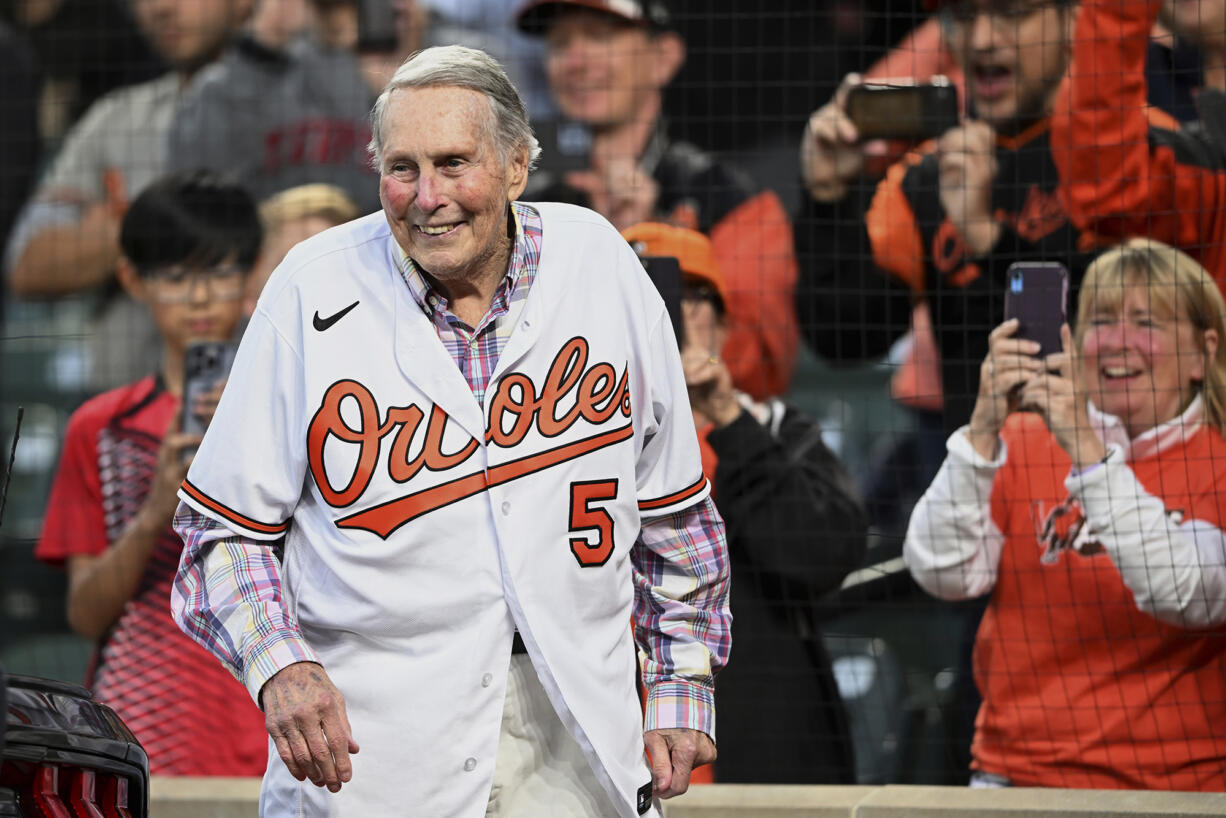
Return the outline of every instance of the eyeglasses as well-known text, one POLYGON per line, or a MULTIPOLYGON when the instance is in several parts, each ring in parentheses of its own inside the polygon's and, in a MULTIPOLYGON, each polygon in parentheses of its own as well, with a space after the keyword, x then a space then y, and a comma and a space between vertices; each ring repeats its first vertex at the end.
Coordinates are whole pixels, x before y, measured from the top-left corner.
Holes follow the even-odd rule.
POLYGON ((941 12, 943 20, 947 26, 964 29, 972 26, 981 15, 986 15, 997 34, 1015 35, 1017 26, 1028 18, 1049 7, 1059 7, 1051 3, 1015 2, 1008 0, 991 0, 986 3, 977 3, 960 0, 944 7, 941 12))
POLYGON ((218 300, 230 300, 239 298, 243 295, 245 282, 245 268, 232 264, 226 264, 207 268, 188 268, 179 266, 158 269, 146 274, 146 280, 155 286, 150 288, 151 297, 161 303, 186 303, 192 301, 198 284, 204 284, 209 297, 218 300))

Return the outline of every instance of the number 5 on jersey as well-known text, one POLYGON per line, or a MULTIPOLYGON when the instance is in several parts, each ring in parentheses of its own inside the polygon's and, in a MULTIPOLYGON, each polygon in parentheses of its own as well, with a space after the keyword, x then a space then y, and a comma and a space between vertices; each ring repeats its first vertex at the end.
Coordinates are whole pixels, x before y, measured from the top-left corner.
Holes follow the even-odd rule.
POLYGON ((570 531, 576 534, 587 532, 582 536, 570 538, 571 550, 581 567, 596 567, 604 564, 612 553, 614 546, 613 519, 606 509, 598 504, 616 499, 618 488, 618 479, 573 482, 570 486, 570 531))

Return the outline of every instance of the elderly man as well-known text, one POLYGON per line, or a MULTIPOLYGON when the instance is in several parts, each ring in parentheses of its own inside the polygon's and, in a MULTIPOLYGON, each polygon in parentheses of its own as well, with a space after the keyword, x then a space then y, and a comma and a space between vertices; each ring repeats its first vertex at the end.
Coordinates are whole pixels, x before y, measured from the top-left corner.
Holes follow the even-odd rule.
POLYGON ((632 250, 602 217, 571 205, 517 203, 538 150, 522 102, 498 64, 482 52, 449 46, 425 50, 400 67, 375 105, 371 126, 384 212, 324 232, 292 250, 264 288, 216 416, 181 491, 177 527, 186 544, 172 606, 178 622, 239 674, 263 708, 279 761, 271 761, 260 801, 265 815, 656 815, 654 799, 685 791, 691 766, 714 759, 712 683, 729 650, 728 569, 723 524, 708 497, 671 321, 632 250), (648 695, 645 731, 636 691, 636 640, 648 695), (274 558, 271 546, 284 536, 284 559, 274 558))
POLYGON ((664 107, 664 90, 685 61, 685 47, 662 0, 527 0, 516 17, 521 31, 543 36, 547 47, 547 76, 560 113, 583 129, 560 128, 558 155, 589 134, 590 146, 585 169, 548 168, 533 178, 530 197, 589 204, 622 230, 644 221, 662 221, 707 233, 728 282, 728 339, 722 351, 737 387, 761 400, 787 391, 800 342, 793 302, 797 275, 790 219, 775 192, 757 189, 744 173, 696 146, 669 138, 664 107))

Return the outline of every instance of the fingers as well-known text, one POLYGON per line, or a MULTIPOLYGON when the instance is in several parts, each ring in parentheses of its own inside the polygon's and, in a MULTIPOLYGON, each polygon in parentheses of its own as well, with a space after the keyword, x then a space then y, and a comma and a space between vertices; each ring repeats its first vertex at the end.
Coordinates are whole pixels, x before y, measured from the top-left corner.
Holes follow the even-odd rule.
POLYGON ((843 78, 835 92, 833 102, 838 106, 840 110, 845 110, 846 98, 849 90, 853 87, 863 84, 863 76, 857 72, 850 72, 843 78))
MULTIPOLYGON (((341 710, 328 718, 322 725, 327 747, 324 755, 332 761, 331 771, 335 779, 336 784, 329 784, 329 789, 334 792, 339 790, 341 784, 350 781, 352 777, 352 764, 348 754, 356 751, 356 744, 351 737, 351 732, 346 714, 341 710)), ((328 770, 324 769, 325 777, 328 770)))
MULTIPOLYGON (((1070 327, 1066 324, 1062 324, 1060 333, 1061 339, 1062 353, 1056 365, 1060 374, 1075 384, 1079 383, 1079 377, 1080 373, 1076 364, 1076 352, 1073 342, 1070 327)), ((1057 356, 1048 356, 1052 359, 1057 356)))
POLYGON ((668 798, 687 792, 692 771, 696 765, 713 761, 716 756, 714 744, 706 734, 696 730, 681 728, 670 728, 650 731, 643 736, 651 758, 653 785, 657 797, 668 798))
POLYGON ((661 798, 668 798, 685 793, 688 789, 695 759, 696 747, 692 744, 683 744, 679 746, 673 746, 671 754, 671 776, 668 786, 657 791, 656 794, 661 798))
POLYGON ((689 344, 682 352, 681 356, 683 372, 687 386, 701 386, 711 384, 718 380, 724 365, 718 356, 713 355, 710 350, 705 349, 697 345, 689 344))
POLYGON ((672 767, 669 747, 664 738, 656 731, 651 731, 645 734, 645 745, 651 761, 651 767, 653 788, 657 796, 664 797, 661 793, 671 785, 672 775, 672 767))
POLYGON ((272 733, 272 727, 266 723, 266 728, 273 740, 279 756, 292 776, 297 780, 302 781, 307 776, 295 756, 295 754, 286 736, 272 733))
POLYGON ((353 738, 341 694, 332 684, 321 667, 313 663, 301 662, 284 668, 265 684, 261 697, 266 716, 266 727, 288 771, 298 780, 308 778, 317 786, 326 787, 334 793, 352 778, 352 765, 349 756, 359 750, 353 738))

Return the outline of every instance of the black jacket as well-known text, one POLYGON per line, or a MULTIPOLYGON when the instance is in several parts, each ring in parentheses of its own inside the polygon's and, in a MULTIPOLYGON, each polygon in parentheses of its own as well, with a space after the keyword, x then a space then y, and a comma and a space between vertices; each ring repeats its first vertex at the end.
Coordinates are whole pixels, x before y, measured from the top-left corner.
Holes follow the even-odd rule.
POLYGON ((716 679, 718 757, 715 765, 718 782, 791 783, 853 783, 854 767, 846 716, 815 621, 819 598, 838 587, 846 575, 862 563, 866 546, 866 521, 849 478, 836 456, 822 443, 820 426, 801 412, 776 404, 775 430, 761 424, 747 411, 726 428, 711 431, 707 439, 719 458, 714 481, 715 502, 727 525, 732 577, 733 649, 729 663, 716 679))

